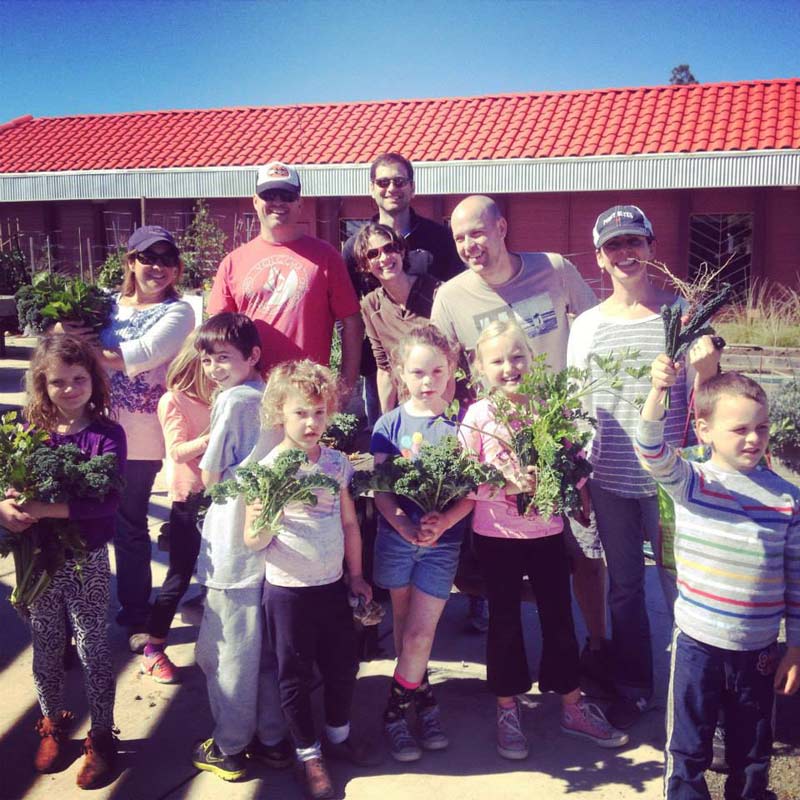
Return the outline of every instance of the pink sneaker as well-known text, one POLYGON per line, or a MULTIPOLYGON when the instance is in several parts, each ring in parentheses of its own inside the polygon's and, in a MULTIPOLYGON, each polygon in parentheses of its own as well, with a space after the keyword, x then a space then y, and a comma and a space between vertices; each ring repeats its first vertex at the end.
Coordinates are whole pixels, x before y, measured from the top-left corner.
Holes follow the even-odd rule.
POLYGON ((514 705, 508 708, 497 705, 497 751, 502 757, 513 760, 521 760, 528 757, 528 742, 521 728, 520 702, 516 697, 514 705))
POLYGON ((173 684, 179 682, 178 670, 168 657, 165 652, 160 651, 151 656, 143 655, 141 659, 140 673, 152 676, 155 681, 165 684, 173 684))
POLYGON ((614 748, 624 746, 630 740, 628 735, 612 727, 606 719, 599 707, 582 698, 576 703, 562 707, 561 728, 562 732, 589 740, 604 748, 614 748))

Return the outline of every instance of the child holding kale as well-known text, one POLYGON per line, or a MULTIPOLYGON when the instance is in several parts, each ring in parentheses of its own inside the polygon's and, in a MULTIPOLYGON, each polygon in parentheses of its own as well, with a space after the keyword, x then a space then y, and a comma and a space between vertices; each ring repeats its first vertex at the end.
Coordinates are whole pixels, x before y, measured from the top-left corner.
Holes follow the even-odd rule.
POLYGON ((374 762, 374 757, 350 735, 350 711, 358 667, 355 632, 342 565, 345 561, 350 594, 371 600, 372 590, 363 577, 361 539, 355 508, 348 486, 353 470, 345 454, 318 444, 338 399, 337 381, 331 370, 307 360, 282 363, 272 370, 263 398, 264 425, 283 430, 283 439, 260 463, 279 477, 289 463, 283 459, 292 451, 301 451, 302 463, 293 470, 299 479, 309 474, 322 479, 310 502, 288 497, 282 512, 270 525, 260 526, 258 505, 249 505, 243 541, 251 549, 261 552, 266 561, 264 599, 268 636, 277 656, 281 703, 295 746, 299 772, 309 797, 316 799, 335 796, 323 755, 365 765, 374 762), (326 741, 321 745, 314 723, 311 702, 315 664, 323 678, 326 741))
POLYGON ((88 457, 114 455, 117 477, 108 481, 103 494, 96 485, 93 499, 70 499, 64 502, 20 501, 12 496, 0 502, 0 524, 16 535, 33 535, 30 529, 40 521, 60 520, 77 525, 87 553, 80 560, 67 550, 65 563, 55 572, 47 588, 29 607, 33 647, 33 677, 43 717, 36 725, 41 739, 34 763, 39 772, 52 772, 61 766, 61 742, 74 716, 63 708, 65 612, 72 627, 83 671, 92 727, 84 743, 84 758, 77 776, 77 785, 84 790, 98 785, 112 768, 116 754, 113 713, 115 689, 114 673, 108 644, 106 619, 110 600, 110 570, 107 544, 113 533, 114 517, 119 501, 119 480, 126 463, 126 439, 123 429, 107 416, 110 403, 107 379, 90 346, 75 337, 61 335, 43 338, 35 351, 27 377, 27 399, 24 415, 31 430, 48 432, 50 446, 74 445, 88 457))

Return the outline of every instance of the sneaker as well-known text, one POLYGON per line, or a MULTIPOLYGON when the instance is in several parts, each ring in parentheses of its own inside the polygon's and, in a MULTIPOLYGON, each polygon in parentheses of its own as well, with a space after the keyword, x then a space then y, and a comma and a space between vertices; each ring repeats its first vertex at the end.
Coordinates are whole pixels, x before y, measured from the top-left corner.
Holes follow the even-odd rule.
POLYGON ((128 641, 130 652, 138 654, 142 654, 145 646, 149 641, 149 634, 145 632, 134 632, 129 635, 128 641))
POLYGON ((587 739, 604 748, 614 748, 623 746, 629 742, 629 736, 611 726, 597 705, 582 699, 577 702, 563 707, 561 719, 561 731, 567 734, 587 739))
POLYGON ((580 669, 581 683, 586 684, 587 694, 606 699, 611 699, 616 697, 614 686, 609 648, 609 642, 605 641, 599 650, 590 650, 588 636, 580 657, 580 669))
POLYGON ((521 729, 521 717, 519 700, 515 698, 514 706, 506 708, 497 704, 497 751, 502 757, 513 760, 521 760, 527 758, 529 750, 527 740, 521 729))
POLYGON ((633 726, 645 712, 652 709, 652 704, 650 700, 644 697, 634 699, 622 696, 618 696, 607 709, 605 713, 605 717, 612 727, 622 730, 626 730, 633 726))
POLYGON ((266 745, 255 735, 245 751, 246 758, 253 760, 272 768, 277 769, 282 769, 291 765, 295 759, 295 751, 288 739, 283 739, 278 743, 274 745, 266 745))
POLYGON ((152 656, 142 655, 140 666, 140 670, 141 674, 149 675, 157 682, 164 684, 172 684, 180 682, 178 669, 171 661, 164 651, 157 651, 152 656))
POLYGON ((489 625, 489 613, 488 602, 485 598, 477 596, 469 596, 469 610, 467 622, 475 631, 482 633, 487 633, 489 625))
POLYGON ((725 728, 719 723, 715 728, 712 744, 712 760, 709 769, 715 772, 725 774, 729 771, 729 767, 726 756, 725 728))
POLYGON ((246 770, 246 764, 243 752, 233 755, 226 755, 221 752, 216 745, 212 737, 208 739, 195 744, 192 755, 192 763, 198 770, 207 771, 226 781, 236 781, 244 777, 246 770))
POLYGON ((69 711, 63 711, 54 717, 43 717, 37 722, 35 727, 36 731, 41 738, 34 761, 34 768, 41 773, 49 773, 56 769, 61 753, 61 743, 68 731, 71 724, 74 720, 74 716, 69 711))
POLYGON ((343 761, 359 766, 374 766, 381 763, 382 759, 379 752, 365 743, 356 741, 351 735, 341 743, 334 743, 327 739, 323 739, 322 750, 327 758, 343 761))
POLYGON ((424 709, 418 709, 417 714, 417 719, 419 724, 420 736, 420 745, 426 750, 440 750, 448 747, 449 741, 442 727, 440 709, 438 705, 434 705, 424 709))
POLYGON ((384 730, 390 742, 390 751, 393 758, 400 762, 409 762, 419 760, 422 755, 422 751, 418 744, 411 733, 406 719, 402 717, 401 718, 384 724, 384 730))
POLYGON ((82 789, 89 789, 98 787, 109 775, 115 763, 117 752, 117 740, 113 732, 109 731, 90 732, 83 744, 84 757, 76 779, 77 786, 82 789))
POLYGON ((312 800, 327 800, 334 797, 334 791, 331 779, 322 756, 318 756, 298 763, 297 772, 300 780, 304 787, 307 796, 312 800))

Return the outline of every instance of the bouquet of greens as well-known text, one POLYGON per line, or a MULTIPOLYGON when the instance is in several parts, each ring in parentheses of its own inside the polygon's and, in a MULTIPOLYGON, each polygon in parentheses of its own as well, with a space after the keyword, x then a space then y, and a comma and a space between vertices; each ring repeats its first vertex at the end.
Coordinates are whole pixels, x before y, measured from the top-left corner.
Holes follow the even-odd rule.
MULTIPOLYGON (((116 456, 112 454, 90 457, 73 444, 49 447, 47 433, 26 427, 17 421, 15 411, 2 416, 0 423, 0 496, 13 495, 19 503, 34 499, 46 503, 67 502, 72 499, 87 499, 102 500, 110 493, 122 488, 116 456)), ((46 590, 52 577, 64 564, 68 557, 76 558, 79 567, 86 554, 85 544, 76 525, 66 520, 45 518, 19 534, 6 531, 0 532, 0 556, 12 555, 15 563, 16 585, 10 600, 22 613, 46 590)))
POLYGON ((467 496, 482 484, 502 485, 505 481, 501 473, 490 465, 480 463, 463 450, 455 436, 444 437, 438 444, 424 444, 416 458, 395 457, 378 464, 373 471, 359 471, 354 474, 352 488, 354 496, 369 492, 389 492, 411 500, 425 513, 444 511, 454 501, 467 496))
POLYGON ((355 442, 355 438, 359 430, 360 422, 357 415, 346 413, 335 413, 330 419, 329 425, 320 439, 320 443, 343 452, 350 452, 355 442))
POLYGON ((40 273, 34 277, 32 283, 19 289, 15 296, 20 329, 29 331, 34 334, 42 334, 51 325, 59 321, 73 322, 90 328, 97 334, 106 326, 113 307, 113 297, 98 286, 86 284, 78 278, 71 278, 53 273, 40 273))
POLYGON ((313 490, 326 488, 335 494, 339 492, 339 483, 333 478, 322 473, 298 474, 300 467, 308 462, 308 456, 298 448, 281 452, 270 465, 255 464, 241 467, 236 471, 235 478, 223 481, 209 488, 207 492, 214 502, 222 503, 242 495, 247 505, 259 500, 264 508, 252 523, 251 532, 254 536, 264 530, 275 534, 285 506, 295 501, 311 506, 317 505, 318 499, 313 490))

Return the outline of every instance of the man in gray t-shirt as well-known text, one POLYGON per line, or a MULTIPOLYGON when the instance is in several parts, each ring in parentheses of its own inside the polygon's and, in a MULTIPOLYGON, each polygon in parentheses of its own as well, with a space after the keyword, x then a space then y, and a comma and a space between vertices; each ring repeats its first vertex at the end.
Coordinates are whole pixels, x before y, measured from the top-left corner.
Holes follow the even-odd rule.
MULTIPOLYGON (((507 223, 493 199, 483 196, 469 196, 457 205, 451 217, 451 228, 458 253, 468 269, 442 285, 434 298, 431 321, 448 336, 458 343, 467 359, 472 355, 478 337, 483 328, 496 319, 517 321, 529 338, 532 350, 538 354, 545 354, 551 369, 560 370, 565 368, 570 319, 597 304, 596 296, 571 263, 559 255, 544 253, 512 253, 506 246, 507 223)), ((586 530, 570 519, 571 532, 565 528, 565 540, 573 564, 573 588, 589 633, 589 640, 581 658, 582 667, 592 665, 592 673, 604 671, 598 665, 605 648, 604 566, 595 527, 586 530)))

